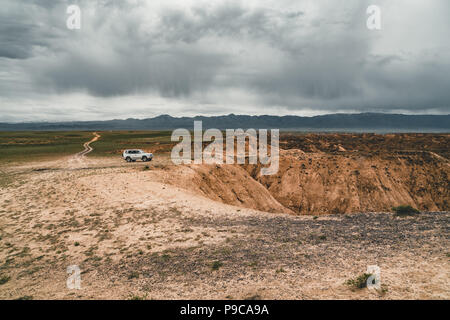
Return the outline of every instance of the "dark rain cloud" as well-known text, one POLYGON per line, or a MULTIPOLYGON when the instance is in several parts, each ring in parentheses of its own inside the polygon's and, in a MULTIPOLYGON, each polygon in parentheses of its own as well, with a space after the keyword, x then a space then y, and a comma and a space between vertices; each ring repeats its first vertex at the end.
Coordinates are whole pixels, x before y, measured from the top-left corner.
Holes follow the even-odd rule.
MULTIPOLYGON (((136 94, 168 97, 197 105, 200 96, 211 104, 211 97, 218 98, 217 104, 230 102, 225 94, 222 98, 218 93, 233 90, 252 97, 254 103, 266 106, 282 106, 288 110, 297 111, 307 108, 329 111, 376 111, 435 112, 448 113, 450 105, 450 59, 449 47, 450 25, 443 12, 449 8, 448 1, 434 1, 428 5, 435 7, 435 16, 419 23, 436 23, 440 28, 427 36, 405 33, 408 38, 408 47, 390 40, 389 30, 369 31, 365 26, 367 1, 350 1, 338 6, 332 1, 321 1, 319 14, 306 5, 286 6, 276 0, 270 7, 257 4, 248 5, 243 1, 195 2, 173 4, 169 1, 149 8, 145 1, 32 1, 22 2, 7 0, 0 11, 0 63, 6 80, 10 75, 19 82, 17 70, 21 68, 23 81, 30 81, 24 88, 23 96, 41 94, 64 95, 74 93, 83 93, 95 97, 118 97, 136 94), (82 10, 82 29, 72 31, 65 28, 66 6, 73 3, 79 4, 82 10)), ((396 12, 383 12, 387 15, 388 28, 405 29, 409 27, 394 24, 396 12)), ((0 84, 0 96, 12 96, 7 91, 11 86, 0 84)), ((386 1, 377 1, 387 6, 386 1)))

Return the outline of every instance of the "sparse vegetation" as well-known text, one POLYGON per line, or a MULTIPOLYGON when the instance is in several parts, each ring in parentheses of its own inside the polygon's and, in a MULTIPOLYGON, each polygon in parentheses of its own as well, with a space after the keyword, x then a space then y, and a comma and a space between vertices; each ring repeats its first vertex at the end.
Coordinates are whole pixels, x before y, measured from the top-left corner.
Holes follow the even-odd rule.
POLYGON ((39 159, 45 159, 53 157, 58 157, 73 154, 82 150, 82 144, 91 138, 91 132, 68 132, 46 131, 29 131, 27 132, 0 132, 0 146, 2 150, 0 154, 0 160, 8 162, 13 161, 15 162, 28 160, 31 156, 34 160, 39 159))
POLYGON ((93 144, 94 148, 91 154, 93 156, 120 156, 124 148, 133 149, 141 149, 145 151, 149 151, 154 152, 156 144, 158 152, 166 152, 170 151, 173 144, 170 139, 171 135, 171 131, 115 131, 111 132, 101 132, 101 138, 93 144))
MULTIPOLYGON (((47 159, 74 154, 83 150, 82 144, 92 138, 92 133, 87 131, 24 131, 20 132, 0 132, 0 146, 2 150, 0 154, 0 159, 2 162, 23 161, 29 160, 30 156, 34 159, 47 159)), ((159 149, 165 152, 170 151, 172 143, 170 140, 171 135, 171 131, 116 131, 112 132, 101 132, 101 138, 92 144, 95 150, 89 155, 96 156, 119 156, 122 151, 121 147, 126 148, 148 149, 157 142, 159 149)), ((0 187, 2 182, 0 178, 0 187)))
POLYGON ((164 261, 168 261, 170 259, 170 255, 165 253, 166 254, 161 255, 162 260, 164 261))
POLYGON ((211 266, 212 270, 217 270, 224 265, 223 264, 221 261, 216 260, 216 261, 213 262, 211 266))
POLYGON ((146 294, 142 296, 137 295, 133 295, 128 299, 131 300, 146 300, 147 298, 147 294, 146 294))
POLYGON ((10 280, 10 276, 4 275, 2 276, 0 276, 0 285, 2 285, 6 283, 10 280))
POLYGON ((355 289, 362 289, 367 287, 367 282, 368 278, 373 274, 364 273, 353 279, 350 279, 345 282, 346 285, 355 289))
MULTIPOLYGON (((2 194, 1 218, 5 221, 0 231, 1 249, 0 276, 9 275, 0 289, 0 298, 20 298, 46 299, 51 297, 74 298, 121 298, 144 301, 146 292, 156 299, 171 297, 219 299, 230 294, 236 299, 259 299, 258 293, 265 297, 358 298, 386 293, 387 288, 382 285, 379 291, 342 290, 346 277, 337 282, 330 281, 345 268, 352 265, 362 267, 376 256, 396 257, 407 248, 412 253, 401 257, 407 269, 396 277, 387 277, 392 298, 438 298, 449 296, 443 281, 436 281, 433 290, 424 285, 429 276, 438 275, 444 262, 450 258, 445 227, 449 220, 449 212, 424 212, 417 218, 393 218, 393 213, 387 215, 385 209, 404 202, 390 198, 379 211, 376 198, 369 199, 375 204, 374 213, 360 212, 349 215, 333 215, 332 206, 304 205, 293 204, 293 211, 309 216, 281 215, 276 210, 266 214, 246 209, 233 209, 218 202, 210 202, 191 193, 185 197, 182 189, 201 182, 201 176, 182 186, 165 182, 167 178, 181 169, 168 164, 165 171, 155 169, 154 165, 166 160, 157 156, 148 173, 141 172, 146 164, 130 165, 121 160, 112 143, 100 152, 118 159, 93 158, 67 164, 64 159, 53 162, 5 167, 5 173, 15 179, 21 177, 34 183, 20 187, 16 180, 2 194), (89 293, 55 292, 53 287, 45 285, 57 269, 64 281, 64 266, 79 263, 87 282, 97 276, 97 270, 114 280, 106 294, 102 285, 92 287, 89 293), (216 291, 217 279, 232 280, 232 286, 216 291), (411 290, 399 290, 414 272, 421 274, 410 283, 411 290), (311 279, 311 284, 298 289, 305 278, 311 279), (275 278, 278 286, 262 287, 275 278), (130 183, 135 176, 144 187, 130 183), (433 247, 429 254, 423 255, 423 249, 433 247), (374 243, 368 254, 363 248, 374 243), (319 267, 322 277, 316 277, 319 267), (344 255, 335 253, 342 248, 344 255), (28 286, 32 291, 21 291, 28 286), (184 201, 178 201, 178 192, 184 201), (330 290, 317 290, 325 286, 330 290), (88 211, 81 206, 90 206, 88 211)), ((373 194, 369 169, 362 169, 358 183, 349 187, 349 193, 358 195, 373 194)), ((410 176, 408 169, 394 166, 389 168, 397 181, 410 176)), ((367 277, 348 280, 351 288, 366 287, 367 277)), ((339 161, 340 168, 350 161, 345 175, 351 175, 356 159, 339 161)), ((327 167, 320 172, 322 176, 342 174, 327 163, 327 167)), ((351 203, 336 203, 340 211, 352 213, 351 203)), ((386 269, 398 263, 398 258, 381 262, 386 269)), ((236 175, 246 167, 231 172, 230 177, 239 183, 242 176, 236 175)), ((314 166, 309 164, 304 175, 312 174, 319 157, 314 157, 314 166)), ((117 150, 129 144, 117 134, 117 150)), ((154 151, 150 140, 142 138, 143 148, 154 151)), ((419 208, 436 208, 412 198, 419 208)), ((376 164, 381 171, 391 160, 385 159, 376 164)), ((416 181, 426 187, 429 183, 420 174, 416 181)), ((425 167, 422 172, 435 179, 439 177, 425 167)), ((437 201, 448 194, 439 189, 440 195, 430 198, 437 201)), ((396 183, 383 180, 387 187, 396 188, 396 183)), ((370 168, 372 162, 368 161, 357 168, 370 168)), ((220 176, 221 182, 228 183, 225 176, 220 176)), ((212 165, 212 176, 217 173, 212 165)), ((346 192, 341 198, 348 199, 346 192)), ((347 278, 357 277, 361 272, 347 278)))
POLYGON ((388 293, 388 287, 386 285, 382 284, 381 286, 380 293, 383 295, 387 293, 388 293))
POLYGON ((135 271, 131 272, 128 276, 129 281, 130 280, 132 279, 139 278, 139 273, 135 271))
POLYGON ((9 186, 13 181, 13 179, 7 174, 0 170, 0 187, 5 188, 9 186))
POLYGON ((396 215, 401 216, 408 216, 420 213, 420 211, 416 209, 409 205, 400 205, 402 206, 393 207, 392 209, 395 213, 396 215))

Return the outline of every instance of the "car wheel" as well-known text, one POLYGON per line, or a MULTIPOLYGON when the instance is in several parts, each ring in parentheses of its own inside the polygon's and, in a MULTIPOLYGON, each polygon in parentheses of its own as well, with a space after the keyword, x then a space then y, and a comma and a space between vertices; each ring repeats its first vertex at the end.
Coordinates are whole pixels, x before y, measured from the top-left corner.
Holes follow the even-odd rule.
POLYGON ((124 159, 128 162, 131 162, 132 161, 130 157, 126 157, 126 159, 124 159))
POLYGON ((146 156, 143 156, 142 159, 142 161, 146 162, 148 159, 146 156))

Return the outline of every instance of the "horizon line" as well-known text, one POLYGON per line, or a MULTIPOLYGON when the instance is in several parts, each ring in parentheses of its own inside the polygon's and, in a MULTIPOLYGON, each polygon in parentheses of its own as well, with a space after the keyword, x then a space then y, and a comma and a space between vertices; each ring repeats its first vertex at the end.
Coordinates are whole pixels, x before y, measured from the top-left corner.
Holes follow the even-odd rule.
POLYGON ((396 113, 374 112, 366 112, 352 113, 339 112, 335 113, 330 113, 315 115, 304 115, 306 116, 291 114, 281 115, 259 114, 261 115, 241 114, 237 114, 233 113, 212 115, 205 115, 183 116, 175 116, 168 114, 160 114, 152 117, 134 118, 133 117, 127 118, 119 118, 88 120, 66 120, 44 121, 18 121, 14 122, 2 121, 0 119, 0 123, 5 124, 28 124, 61 123, 84 122, 97 122, 118 121, 137 120, 139 121, 153 119, 160 117, 170 117, 175 119, 190 118, 199 118, 197 117, 209 118, 235 116, 262 117, 275 117, 280 118, 287 117, 310 118, 321 117, 325 116, 338 115, 388 115, 395 116, 393 115, 408 116, 450 116, 450 113, 446 114, 414 114, 396 113))

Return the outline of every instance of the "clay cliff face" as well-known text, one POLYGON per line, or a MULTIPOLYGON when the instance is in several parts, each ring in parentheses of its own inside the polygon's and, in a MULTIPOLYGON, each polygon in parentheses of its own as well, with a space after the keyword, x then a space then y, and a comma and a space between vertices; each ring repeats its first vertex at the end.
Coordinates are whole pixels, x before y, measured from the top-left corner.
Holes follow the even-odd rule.
POLYGON ((281 136, 280 167, 278 173, 271 176, 260 176, 260 165, 196 165, 176 167, 177 172, 169 182, 195 191, 215 200, 230 204, 272 212, 282 212, 296 214, 340 214, 358 212, 369 212, 390 211, 393 206, 408 204, 425 211, 448 211, 450 202, 450 163, 447 158, 450 147, 450 135, 416 134, 384 135, 368 134, 360 135, 344 134, 299 134, 281 136))
POLYGON ((304 159, 292 157, 282 157, 280 164, 280 169, 277 175, 258 177, 250 167, 249 173, 268 190, 272 196, 287 208, 302 214, 342 213, 361 212, 390 211, 393 206, 409 204, 422 210, 436 211, 449 209, 449 164, 427 153, 410 155, 398 155, 388 159, 377 156, 371 157, 332 156, 325 154, 312 153, 307 155, 304 159))

